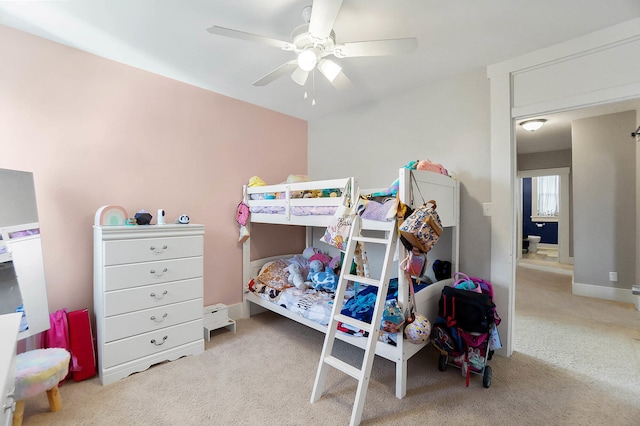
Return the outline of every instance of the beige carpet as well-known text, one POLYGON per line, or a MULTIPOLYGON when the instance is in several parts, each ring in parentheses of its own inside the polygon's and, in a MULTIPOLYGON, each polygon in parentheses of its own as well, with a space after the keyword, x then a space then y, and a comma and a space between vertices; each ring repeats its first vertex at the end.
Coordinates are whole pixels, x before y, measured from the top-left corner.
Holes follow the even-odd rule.
MULTIPOLYGON (((483 389, 481 376, 472 376, 470 387, 466 389, 459 370, 450 366, 444 373, 437 370, 437 352, 428 346, 410 360, 407 397, 399 401, 394 395, 395 364, 376 357, 361 424, 377 425, 640 425, 640 314, 630 305, 572 296, 570 292, 571 277, 519 267, 515 327, 515 354, 509 358, 495 356, 489 363, 493 369, 493 382, 489 389, 483 389)), ((269 312, 237 322, 237 335, 225 329, 214 332, 203 354, 158 365, 105 387, 95 378, 80 383, 68 382, 60 387, 63 409, 56 413, 49 413, 46 394, 29 399, 26 404, 24 425, 327 425, 348 424, 355 394, 356 381, 336 371, 330 371, 323 399, 313 405, 309 401, 323 339, 322 334, 269 312)), ((341 354, 355 359, 359 352, 338 342, 341 354)))

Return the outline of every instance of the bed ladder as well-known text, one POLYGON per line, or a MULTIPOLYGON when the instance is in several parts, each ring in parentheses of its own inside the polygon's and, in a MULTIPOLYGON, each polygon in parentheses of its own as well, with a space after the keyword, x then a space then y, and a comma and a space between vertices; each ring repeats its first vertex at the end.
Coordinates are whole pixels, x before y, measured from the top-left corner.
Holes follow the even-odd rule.
POLYGON ((356 379, 358 383, 350 425, 358 425, 361 420, 373 362, 375 357, 375 350, 385 303, 393 261, 396 250, 398 235, 396 228, 396 221, 382 222, 371 222, 376 228, 365 228, 359 215, 356 215, 353 222, 336 293, 334 300, 343 300, 348 283, 350 281, 377 287, 377 295, 371 324, 357 320, 349 316, 341 314, 342 305, 334 304, 326 334, 311 398, 312 403, 318 401, 322 395, 329 366, 343 372, 356 379), (364 349, 363 361, 360 369, 332 355, 339 322, 368 332, 364 349), (382 269, 379 280, 350 274, 351 264, 356 255, 357 245, 367 243, 384 245, 386 249, 382 269), (385 238, 362 236, 361 231, 369 229, 384 230, 385 238))

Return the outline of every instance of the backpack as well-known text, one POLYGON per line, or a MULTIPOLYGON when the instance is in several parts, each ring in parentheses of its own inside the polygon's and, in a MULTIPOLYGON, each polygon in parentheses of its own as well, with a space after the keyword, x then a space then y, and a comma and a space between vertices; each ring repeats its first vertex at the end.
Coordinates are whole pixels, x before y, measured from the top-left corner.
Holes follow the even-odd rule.
POLYGON ((430 200, 422 206, 418 208, 408 217, 400 225, 398 229, 401 236, 415 248, 419 249, 423 253, 427 253, 437 242, 442 232, 442 226, 440 218, 436 211, 437 206, 435 200, 430 200), (428 206, 429 203, 433 206, 428 206))
POLYGON ((495 321, 494 313, 495 311, 495 306, 490 295, 483 293, 479 293, 447 286, 444 286, 441 295, 439 302, 439 309, 438 316, 444 318, 448 326, 452 327, 456 327, 469 332, 486 332, 495 321))

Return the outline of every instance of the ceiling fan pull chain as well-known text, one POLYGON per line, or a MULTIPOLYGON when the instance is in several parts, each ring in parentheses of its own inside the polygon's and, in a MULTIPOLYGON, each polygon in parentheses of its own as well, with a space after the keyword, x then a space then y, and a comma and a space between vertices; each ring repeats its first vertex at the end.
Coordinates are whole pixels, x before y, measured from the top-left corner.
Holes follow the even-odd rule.
POLYGON ((315 67, 312 72, 312 106, 315 106, 316 102, 315 101, 315 67))

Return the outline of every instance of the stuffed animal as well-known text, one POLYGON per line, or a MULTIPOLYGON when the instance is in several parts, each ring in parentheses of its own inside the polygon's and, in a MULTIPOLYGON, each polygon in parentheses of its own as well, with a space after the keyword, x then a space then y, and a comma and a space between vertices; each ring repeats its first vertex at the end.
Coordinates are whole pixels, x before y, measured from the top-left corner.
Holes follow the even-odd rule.
POLYGON ((331 292, 335 292, 337 288, 338 282, 338 276, 331 269, 323 270, 323 265, 321 270, 316 270, 321 267, 318 264, 322 265, 321 261, 315 260, 311 264, 315 264, 315 268, 312 268, 308 276, 308 281, 310 281, 313 288, 317 290, 323 290, 331 292))
POLYGON ((326 268, 327 265, 328 266, 331 261, 331 257, 321 252, 318 252, 312 256, 308 259, 309 261, 320 260, 326 268))
POLYGON ((288 282, 293 284, 297 288, 301 290, 306 290, 307 286, 304 279, 300 265, 295 263, 291 263, 287 268, 289 273, 288 282))
POLYGON ((417 163, 416 169, 419 170, 424 170, 442 174, 448 176, 449 176, 448 171, 440 164, 431 162, 428 158, 427 160, 422 160, 417 163))
POLYGON ((249 187, 262 186, 266 186, 266 183, 258 176, 254 176, 249 179, 249 183, 248 185, 249 187))
POLYGON ((340 256, 336 256, 332 258, 328 265, 328 267, 334 271, 337 275, 339 273, 341 265, 341 260, 340 256))
POLYGON ((314 247, 308 247, 304 249, 303 253, 303 257, 308 260, 314 255, 321 252, 320 251, 320 250, 314 247))
POLYGON ((315 278, 315 284, 318 286, 322 286, 323 290, 330 292, 335 292, 337 289, 339 278, 332 269, 328 269, 324 271, 317 274, 315 278))
POLYGON ((309 280, 309 276, 313 273, 324 271, 324 264, 319 260, 314 260, 310 262, 309 267, 310 269, 308 278, 309 280))
POLYGON ((304 193, 303 198, 318 198, 322 197, 322 191, 320 190, 309 190, 304 193))

